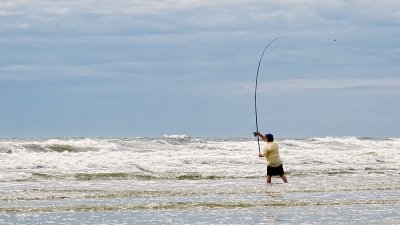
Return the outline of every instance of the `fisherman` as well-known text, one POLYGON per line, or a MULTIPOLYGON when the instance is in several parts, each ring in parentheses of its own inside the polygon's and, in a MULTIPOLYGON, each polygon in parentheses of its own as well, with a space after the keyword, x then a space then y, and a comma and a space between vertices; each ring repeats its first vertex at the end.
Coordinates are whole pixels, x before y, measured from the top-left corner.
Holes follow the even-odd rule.
POLYGON ((288 183, 287 178, 284 173, 282 161, 279 154, 279 146, 277 142, 274 139, 273 135, 271 134, 262 135, 259 131, 255 131, 257 132, 254 132, 254 136, 258 136, 267 143, 267 145, 264 149, 259 155, 259 157, 265 157, 267 162, 267 183, 271 183, 272 176, 280 176, 285 183, 288 183))

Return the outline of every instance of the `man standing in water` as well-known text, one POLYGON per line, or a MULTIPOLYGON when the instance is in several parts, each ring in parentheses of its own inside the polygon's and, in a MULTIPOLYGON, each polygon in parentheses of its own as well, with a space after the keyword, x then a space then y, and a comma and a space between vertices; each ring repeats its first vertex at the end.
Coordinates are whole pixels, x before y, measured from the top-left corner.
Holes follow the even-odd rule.
POLYGON ((272 176, 280 176, 285 183, 289 182, 284 174, 283 166, 282 161, 279 154, 279 146, 277 142, 274 139, 272 134, 266 134, 265 136, 261 134, 261 133, 257 131, 253 133, 256 137, 258 135, 261 139, 268 143, 267 144, 267 145, 264 149, 259 155, 259 157, 265 157, 267 162, 267 183, 271 183, 272 176))

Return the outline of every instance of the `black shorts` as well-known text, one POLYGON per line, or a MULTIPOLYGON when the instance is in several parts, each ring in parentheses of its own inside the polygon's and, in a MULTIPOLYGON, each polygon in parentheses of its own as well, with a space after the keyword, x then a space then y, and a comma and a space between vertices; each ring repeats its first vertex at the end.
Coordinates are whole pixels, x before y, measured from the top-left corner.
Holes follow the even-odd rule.
POLYGON ((281 166, 275 167, 268 166, 267 169, 267 175, 270 176, 284 175, 283 165, 279 165, 281 166))

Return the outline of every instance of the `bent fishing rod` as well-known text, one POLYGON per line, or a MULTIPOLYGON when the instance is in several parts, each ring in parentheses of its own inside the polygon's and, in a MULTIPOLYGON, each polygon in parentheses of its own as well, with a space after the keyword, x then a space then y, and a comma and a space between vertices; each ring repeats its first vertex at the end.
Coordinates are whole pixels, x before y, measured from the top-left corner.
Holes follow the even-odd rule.
MULTIPOLYGON (((257 103, 257 96, 258 80, 260 67, 262 60, 263 57, 266 51, 271 44, 275 41, 282 38, 284 38, 287 36, 281 36, 276 38, 275 38, 270 41, 264 49, 262 53, 258 64, 257 73, 255 84, 255 92, 254 96, 255 100, 255 114, 256 130, 258 133, 258 120, 257 103)), ((257 134, 257 140, 258 144, 259 156, 261 153, 260 146, 260 142, 259 137, 257 134)))

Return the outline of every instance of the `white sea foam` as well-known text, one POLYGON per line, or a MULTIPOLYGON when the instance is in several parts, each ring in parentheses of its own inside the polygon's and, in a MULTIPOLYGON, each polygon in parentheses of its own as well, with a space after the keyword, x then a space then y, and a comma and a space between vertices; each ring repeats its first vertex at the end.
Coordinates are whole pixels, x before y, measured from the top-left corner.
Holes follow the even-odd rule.
POLYGON ((183 139, 188 138, 188 136, 184 134, 175 134, 171 135, 163 135, 163 137, 173 139, 183 139))
MULTIPOLYGON (((161 138, 101 139, 81 139, 7 140, 0 140, 0 181, 39 179, 140 179, 204 179, 257 177, 264 176, 266 168, 264 159, 258 157, 258 151, 257 142, 252 139, 212 139, 190 138, 184 135, 174 135, 161 138)), ((331 137, 323 138, 295 139, 285 139, 279 140, 285 171, 292 176, 317 175, 337 175, 342 173, 359 174, 399 174, 400 162, 400 139, 396 138, 384 139, 375 139, 348 137, 339 138, 331 137)))

